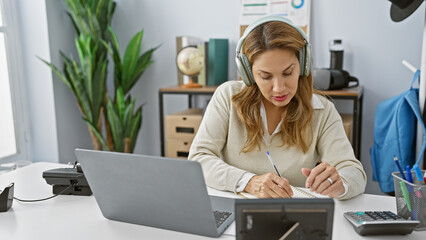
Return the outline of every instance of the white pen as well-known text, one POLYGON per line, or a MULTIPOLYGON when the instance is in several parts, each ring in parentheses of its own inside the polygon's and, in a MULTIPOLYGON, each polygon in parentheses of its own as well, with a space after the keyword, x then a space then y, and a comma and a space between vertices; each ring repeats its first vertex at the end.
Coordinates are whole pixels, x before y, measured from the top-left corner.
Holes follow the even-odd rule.
POLYGON ((281 177, 281 176, 276 166, 271 157, 268 150, 267 152, 266 152, 266 153, 269 160, 271 164, 274 168, 279 177, 281 177))
MULTIPOLYGON (((271 164, 274 168, 279 177, 281 177, 281 176, 271 156, 270 155, 269 151, 266 152, 266 153, 269 160, 271 164)), ((301 190, 296 187, 295 187, 290 184, 290 186, 293 191, 295 190, 303 193, 304 194, 309 196, 310 197, 316 198, 314 196, 301 190)), ((279 184, 278 186, 282 188, 279 184)), ((289 198, 292 198, 290 195, 289 198)))

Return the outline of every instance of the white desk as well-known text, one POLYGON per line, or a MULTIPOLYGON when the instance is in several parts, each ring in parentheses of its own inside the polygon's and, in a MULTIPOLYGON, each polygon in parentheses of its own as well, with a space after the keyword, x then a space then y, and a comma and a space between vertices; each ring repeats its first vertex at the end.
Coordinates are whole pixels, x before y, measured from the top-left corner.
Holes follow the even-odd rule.
MULTIPOLYGON (((22 203, 14 200, 12 207, 8 212, 0 213, 0 239, 74 239, 183 239, 187 240, 196 239, 211 239, 206 237, 166 230, 108 220, 102 216, 93 196, 60 196, 46 201, 35 203, 22 203)), ((343 216, 343 212, 357 210, 390 210, 396 212, 395 200, 391 197, 365 194, 351 200, 345 201, 335 201, 335 208, 333 232, 333 239, 426 239, 426 232, 417 232, 404 236, 376 236, 362 237, 358 235, 343 216)), ((23 199, 35 199, 47 197, 52 195, 52 187, 46 183, 42 176, 42 171, 54 168, 63 167, 65 165, 50 163, 35 163, 23 168, 4 174, 0 176, 0 190, 12 182, 16 183, 14 196, 23 199)), ((209 193, 222 196, 239 197, 231 193, 226 193, 209 189, 209 193)), ((219 239, 235 239, 235 236, 223 235, 219 239)))

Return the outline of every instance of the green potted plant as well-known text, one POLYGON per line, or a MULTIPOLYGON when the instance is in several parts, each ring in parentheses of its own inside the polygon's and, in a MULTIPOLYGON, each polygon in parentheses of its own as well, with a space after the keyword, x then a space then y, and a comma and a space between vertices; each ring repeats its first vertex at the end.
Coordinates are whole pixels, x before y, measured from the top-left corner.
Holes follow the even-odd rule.
POLYGON ((73 92, 76 97, 78 106, 91 134, 94 149, 132 153, 134 149, 135 144, 142 122, 142 109, 143 105, 137 106, 136 101, 129 93, 133 86, 139 81, 142 74, 153 62, 151 58, 153 53, 158 47, 152 48, 141 54, 140 52, 143 35, 143 30, 135 34, 129 43, 122 58, 121 56, 117 37, 110 25, 112 20, 116 4, 113 0, 64 0, 68 8, 68 13, 77 32, 75 43, 78 54, 78 60, 61 52, 62 59, 64 63, 63 71, 54 65, 43 60, 66 86, 73 92), (111 97, 107 88, 108 68, 109 56, 113 59, 114 67, 114 89, 111 97))

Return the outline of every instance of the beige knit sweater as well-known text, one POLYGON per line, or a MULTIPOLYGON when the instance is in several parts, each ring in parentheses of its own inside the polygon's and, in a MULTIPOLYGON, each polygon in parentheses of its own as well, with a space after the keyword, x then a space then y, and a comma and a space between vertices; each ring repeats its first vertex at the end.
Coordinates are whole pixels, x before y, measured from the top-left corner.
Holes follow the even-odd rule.
POLYGON ((259 175, 274 171, 266 155, 266 151, 269 151, 281 175, 289 180, 291 185, 304 187, 306 178, 301 172, 301 168, 313 168, 320 159, 336 168, 340 176, 348 186, 348 192, 341 199, 349 199, 364 192, 366 183, 366 175, 360 162, 355 157, 350 143, 345 134, 341 118, 333 104, 324 97, 316 95, 313 100, 320 100, 322 107, 314 109, 312 125, 313 133, 313 141, 306 154, 298 147, 280 146, 282 142, 280 136, 276 134, 271 136, 265 131, 264 139, 267 143, 262 143, 261 150, 256 149, 251 152, 245 153, 240 152, 246 140, 246 130, 239 118, 231 100, 232 96, 241 91, 245 86, 242 81, 228 81, 217 88, 207 108, 199 129, 192 143, 188 159, 200 162, 207 185, 216 189, 235 192, 238 182, 245 172, 249 172, 259 175))

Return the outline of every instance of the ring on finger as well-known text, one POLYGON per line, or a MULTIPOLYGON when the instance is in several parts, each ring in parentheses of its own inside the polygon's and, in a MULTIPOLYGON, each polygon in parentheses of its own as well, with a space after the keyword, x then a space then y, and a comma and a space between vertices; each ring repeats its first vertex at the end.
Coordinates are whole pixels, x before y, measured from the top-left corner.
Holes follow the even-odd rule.
POLYGON ((326 179, 330 182, 330 186, 331 185, 335 182, 330 178, 328 178, 326 179))

